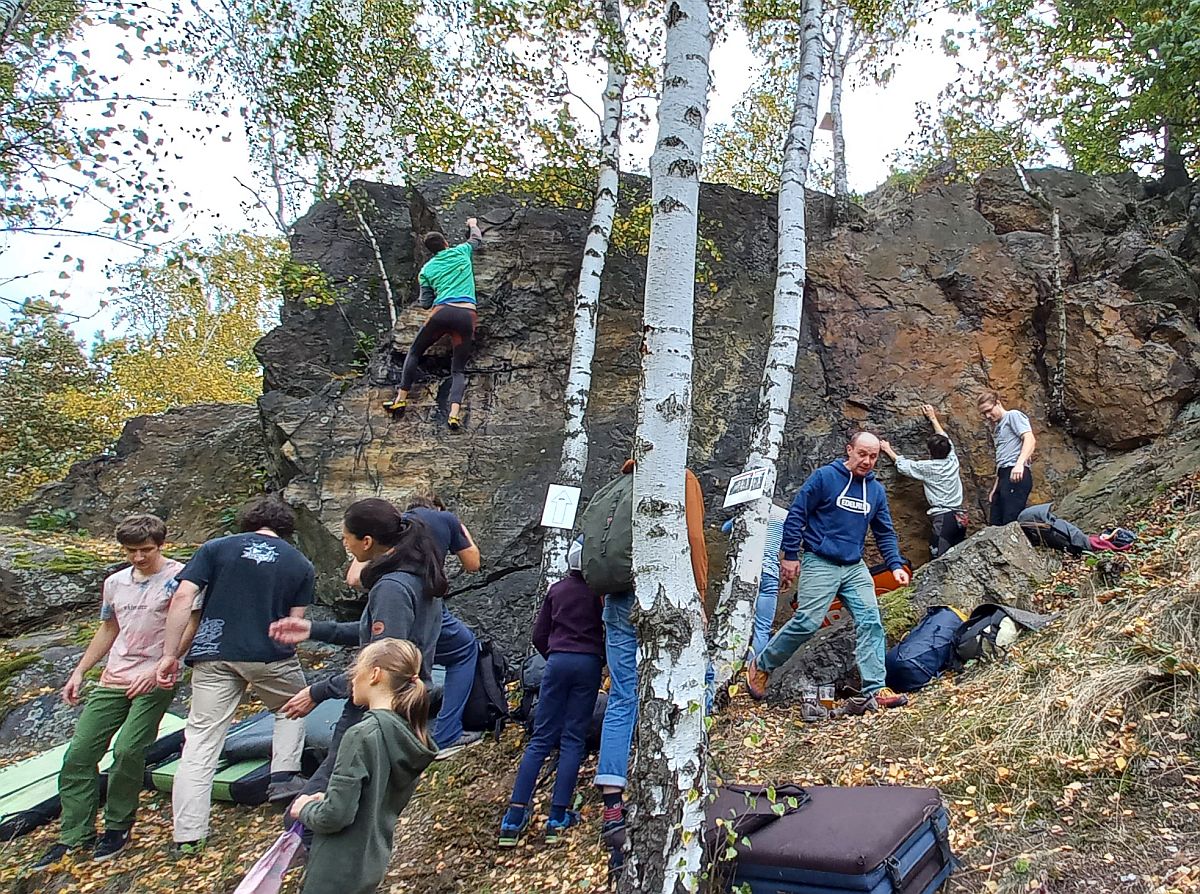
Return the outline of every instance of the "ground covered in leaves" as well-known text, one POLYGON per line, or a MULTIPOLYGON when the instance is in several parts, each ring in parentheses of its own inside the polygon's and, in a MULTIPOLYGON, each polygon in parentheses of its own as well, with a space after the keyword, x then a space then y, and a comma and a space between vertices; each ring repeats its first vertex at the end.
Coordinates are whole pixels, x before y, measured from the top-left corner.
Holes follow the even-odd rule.
MULTIPOLYGON (((1193 479, 1160 498, 1137 526, 1141 540, 1130 555, 1073 560, 1037 596, 1040 609, 1059 613, 1047 631, 1025 635, 1004 661, 964 669, 917 694, 908 709, 806 725, 796 709, 758 706, 739 693, 713 726, 711 753, 730 781, 846 785, 899 784, 937 787, 950 807, 952 843, 963 864, 948 887, 955 892, 1127 892, 1171 894, 1200 891, 1200 514, 1200 484, 1193 479)), ((543 846, 538 833, 548 808, 548 785, 540 789, 533 835, 515 851, 497 851, 493 837, 520 757, 521 735, 511 728, 501 741, 475 747, 429 770, 398 828, 393 863, 383 890, 416 894, 596 892, 605 889, 605 854, 598 838, 600 803, 590 788, 582 786, 584 823, 555 848, 543 846)), ((0 848, 0 890, 15 892, 229 892, 280 831, 279 816, 266 809, 215 807, 211 848, 202 858, 173 862, 165 855, 170 836, 170 799, 147 795, 131 853, 109 864, 69 864, 50 874, 32 875, 24 867, 55 839, 53 825, 0 848)), ((295 873, 283 891, 299 891, 295 873)), ((588 779, 595 766, 585 765, 581 778, 588 779)))

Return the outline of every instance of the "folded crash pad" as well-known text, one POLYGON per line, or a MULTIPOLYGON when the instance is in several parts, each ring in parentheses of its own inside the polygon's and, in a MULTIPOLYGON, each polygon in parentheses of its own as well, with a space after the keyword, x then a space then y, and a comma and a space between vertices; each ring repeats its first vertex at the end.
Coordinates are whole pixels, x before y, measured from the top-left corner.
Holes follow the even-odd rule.
MULTIPOLYGON (((0 768, 0 840, 10 840, 58 817, 61 811, 58 794, 58 777, 69 742, 22 761, 0 768)), ((164 715, 158 730, 159 738, 147 751, 147 764, 163 760, 179 750, 185 720, 169 713, 164 715)), ((106 787, 106 772, 112 761, 111 749, 100 761, 100 785, 102 798, 106 787)))

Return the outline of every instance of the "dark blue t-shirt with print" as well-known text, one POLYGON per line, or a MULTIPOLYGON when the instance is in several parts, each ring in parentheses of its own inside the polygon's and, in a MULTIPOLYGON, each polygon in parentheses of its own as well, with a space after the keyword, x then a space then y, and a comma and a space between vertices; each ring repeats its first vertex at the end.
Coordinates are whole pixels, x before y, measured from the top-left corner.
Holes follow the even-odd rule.
POLYGON ((187 658, 188 663, 213 661, 273 662, 293 657, 295 649, 271 640, 267 630, 272 622, 289 615, 291 608, 312 604, 315 574, 313 565, 301 552, 280 538, 256 533, 241 533, 212 540, 201 546, 176 578, 181 581, 189 581, 206 590, 199 625, 187 658))
POLYGON ((460 520, 451 512, 418 507, 405 511, 404 516, 418 519, 426 525, 440 551, 440 558, 443 562, 447 554, 459 552, 470 547, 470 542, 464 534, 460 520))

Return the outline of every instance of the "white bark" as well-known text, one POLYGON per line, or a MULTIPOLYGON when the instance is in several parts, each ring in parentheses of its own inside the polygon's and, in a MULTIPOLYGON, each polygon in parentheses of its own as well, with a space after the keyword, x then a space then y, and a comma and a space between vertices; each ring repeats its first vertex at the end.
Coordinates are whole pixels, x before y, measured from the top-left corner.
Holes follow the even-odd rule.
POLYGON ((632 615, 639 639, 639 722, 629 818, 629 852, 618 890, 640 894, 676 894, 697 889, 700 877, 705 775, 704 679, 707 657, 700 603, 692 573, 685 517, 685 474, 692 409, 692 336, 699 193, 699 174, 706 115, 712 36, 709 4, 703 0, 671 0, 666 13, 664 81, 658 110, 659 133, 650 164, 652 183, 652 218, 645 290, 642 371, 635 450, 633 537, 637 608, 632 615))
POLYGON ((830 114, 833 126, 832 140, 833 145, 835 213, 838 220, 843 218, 849 204, 849 195, 844 126, 842 107, 843 85, 849 53, 848 48, 844 46, 846 25, 849 12, 847 6, 843 5, 838 8, 835 21, 833 45, 830 57, 831 98, 830 114))
MULTIPOLYGON (((618 203, 620 161, 620 133, 626 77, 624 54, 624 36, 619 0, 605 0, 603 8, 605 27, 613 32, 607 54, 607 84, 603 96, 603 116, 601 121, 599 175, 591 222, 585 246, 575 303, 573 344, 564 398, 566 414, 558 483, 580 487, 587 467, 589 451, 589 439, 585 421, 590 392, 592 363, 594 354, 602 277, 611 233, 618 203)), ((566 529, 548 528, 543 537, 542 592, 565 575, 571 533, 566 529)), ((604 42, 606 36, 602 33, 599 40, 604 42)))
POLYGON ((1051 258, 1052 262, 1051 285, 1056 320, 1058 340, 1055 367, 1050 376, 1050 415, 1052 420, 1058 423, 1066 422, 1065 397, 1065 387, 1067 344, 1067 325, 1065 295, 1062 279, 1061 223, 1059 210, 1042 187, 1030 181, 1024 168, 1012 152, 1014 168, 1024 191, 1050 214, 1051 230, 1051 258))
POLYGON ((729 558, 729 571, 720 594, 712 628, 713 660, 718 691, 728 682, 747 652, 758 589, 770 507, 776 480, 776 465, 788 412, 798 349, 806 269, 805 191, 822 73, 824 48, 821 37, 821 0, 805 0, 802 13, 802 45, 793 116, 785 147, 778 204, 778 268, 774 300, 772 338, 765 363, 756 422, 745 470, 767 468, 763 497, 753 502, 734 522, 729 558))

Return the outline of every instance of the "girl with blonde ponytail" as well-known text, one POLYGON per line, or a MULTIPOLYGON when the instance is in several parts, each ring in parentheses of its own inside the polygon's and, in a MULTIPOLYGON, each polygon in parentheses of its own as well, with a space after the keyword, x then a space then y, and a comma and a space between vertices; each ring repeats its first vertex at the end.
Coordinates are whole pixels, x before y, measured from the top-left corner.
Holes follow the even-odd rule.
POLYGON ((390 858, 396 821, 415 790, 420 774, 437 755, 428 733, 429 694, 422 676, 422 652, 410 641, 383 637, 363 647, 351 671, 352 702, 366 711, 365 716, 345 732, 334 763, 326 792, 299 796, 289 813, 314 832, 302 894, 371 894, 383 880, 390 858))

